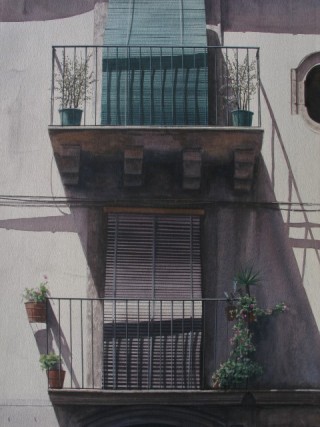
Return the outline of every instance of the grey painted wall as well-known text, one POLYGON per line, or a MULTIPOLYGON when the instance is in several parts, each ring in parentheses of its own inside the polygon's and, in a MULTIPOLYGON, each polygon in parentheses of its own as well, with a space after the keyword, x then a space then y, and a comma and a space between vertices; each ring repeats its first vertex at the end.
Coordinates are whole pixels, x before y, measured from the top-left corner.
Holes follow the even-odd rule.
MULTIPOLYGON (((236 0, 205 0, 206 4, 207 24, 213 26, 221 26, 222 31, 283 33, 300 34, 320 34, 318 22, 320 18, 319 2, 315 0, 236 0)), ((0 0, 0 21, 8 22, 13 21, 33 21, 59 19, 81 14, 92 10, 97 3, 107 3, 107 0, 24 0, 0 0)))
POLYGON ((59 19, 77 15, 93 10, 95 3, 99 3, 99 0, 42 0, 43 1, 35 0, 0 0, 0 21, 9 22, 37 21, 59 19))

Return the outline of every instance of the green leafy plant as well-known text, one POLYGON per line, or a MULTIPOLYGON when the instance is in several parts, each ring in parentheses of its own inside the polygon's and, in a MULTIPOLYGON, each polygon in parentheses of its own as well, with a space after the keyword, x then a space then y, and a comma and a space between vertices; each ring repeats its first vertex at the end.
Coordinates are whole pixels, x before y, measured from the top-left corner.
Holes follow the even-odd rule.
POLYGON ((250 287, 258 285, 260 281, 260 277, 258 272, 254 272, 253 266, 249 266, 251 267, 242 267, 239 272, 234 278, 234 286, 236 290, 236 292, 240 293, 240 296, 243 292, 243 289, 246 294, 250 295, 250 287))
POLYGON ((217 371, 213 374, 213 383, 216 384, 225 389, 245 387, 248 380, 262 374, 263 372, 262 366, 253 360, 252 357, 256 350, 256 348, 253 343, 253 334, 250 330, 246 318, 241 315, 237 306, 237 321, 233 328, 233 336, 231 339, 232 349, 229 357, 226 362, 222 363, 217 371))
MULTIPOLYGON (((230 341, 232 346, 229 358, 225 362, 221 364, 218 370, 213 374, 213 385, 223 388, 235 388, 246 387, 248 380, 253 378, 262 374, 263 370, 262 366, 256 362, 253 358, 256 348, 253 342, 254 335, 250 328, 251 322, 258 322, 260 318, 271 315, 284 312, 288 310, 287 306, 283 303, 279 303, 273 309, 264 309, 259 307, 256 298, 250 294, 250 287, 257 285, 260 281, 259 274, 254 272, 253 267, 241 269, 239 273, 235 276, 233 284, 234 289, 231 295, 235 310, 233 331, 233 335, 230 341)), ((230 298, 229 294, 225 292, 227 299, 227 303, 230 304, 230 298)))
POLYGON ((51 352, 47 354, 41 354, 39 359, 42 370, 51 370, 61 363, 61 357, 52 352, 51 352))
POLYGON ((231 55, 227 55, 225 61, 225 75, 224 73, 225 83, 221 89, 226 93, 225 97, 227 101, 233 108, 241 110, 248 110, 249 108, 250 101, 256 93, 257 87, 256 60, 254 59, 250 62, 248 52, 244 52, 244 57, 240 57, 241 55, 237 49, 234 49, 231 55))
POLYGON ((288 308, 286 304, 282 302, 283 303, 276 304, 276 306, 272 309, 272 313, 270 314, 274 314, 283 313, 289 310, 288 309, 288 308))
POLYGON ((45 302, 47 297, 49 296, 49 291, 47 285, 48 281, 47 280, 47 276, 43 276, 45 281, 41 282, 38 288, 25 288, 24 295, 23 293, 23 298, 28 302, 45 302))
POLYGON ((240 358, 229 358, 219 369, 216 373, 213 381, 218 383, 221 388, 225 389, 240 388, 244 387, 249 379, 261 375, 263 372, 262 367, 257 363, 251 360, 251 358, 244 356, 240 358))
POLYGON ((60 100, 61 104, 61 108, 78 108, 86 101, 91 99, 91 86, 94 81, 93 76, 93 71, 90 71, 89 61, 92 55, 86 55, 84 59, 81 54, 75 54, 73 58, 65 54, 64 53, 61 65, 61 71, 55 73, 55 90, 59 93, 55 98, 60 100))

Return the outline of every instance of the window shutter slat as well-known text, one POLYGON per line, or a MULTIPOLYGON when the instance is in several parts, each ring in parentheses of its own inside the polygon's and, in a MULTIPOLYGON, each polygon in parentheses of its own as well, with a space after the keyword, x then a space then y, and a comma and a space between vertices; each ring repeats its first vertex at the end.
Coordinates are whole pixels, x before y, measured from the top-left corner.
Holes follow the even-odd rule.
POLYGON ((193 299, 201 299, 200 232, 200 217, 189 216, 108 214, 108 242, 106 256, 106 275, 105 298, 122 298, 123 300, 105 301, 104 314, 104 388, 198 388, 200 384, 200 349, 202 333, 202 301, 189 301, 193 299))

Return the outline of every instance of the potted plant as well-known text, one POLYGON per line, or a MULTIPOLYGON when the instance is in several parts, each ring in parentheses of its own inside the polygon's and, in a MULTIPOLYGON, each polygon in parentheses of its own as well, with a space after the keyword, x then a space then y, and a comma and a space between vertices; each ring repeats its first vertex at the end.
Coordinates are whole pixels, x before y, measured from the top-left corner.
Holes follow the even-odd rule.
POLYGON ((49 388, 61 389, 63 386, 65 375, 65 371, 61 367, 62 364, 60 355, 56 355, 55 353, 51 352, 47 354, 42 354, 39 359, 42 370, 46 370, 48 379, 48 384, 49 388))
POLYGON ((240 296, 246 294, 250 296, 250 287, 253 286, 257 286, 260 282, 260 276, 258 272, 255 272, 253 266, 249 266, 251 267, 244 267, 240 268, 240 270, 235 276, 233 281, 234 285, 235 291, 239 293, 240 296))
POLYGON ((249 330, 245 322, 237 322, 233 329, 234 329, 234 335, 231 341, 233 348, 227 361, 220 365, 220 368, 215 373, 213 377, 213 387, 216 388, 230 389, 235 388, 245 388, 249 380, 257 376, 262 374, 263 370, 261 366, 256 362, 252 360, 252 356, 256 350, 256 349, 252 342, 253 335, 249 330))
POLYGON ((55 76, 55 89, 58 93, 55 98, 60 100, 61 104, 59 111, 61 121, 61 125, 71 125, 73 126, 80 125, 82 116, 82 109, 80 108, 84 102, 91 99, 91 85, 94 81, 93 76, 93 71, 90 71, 89 62, 92 55, 87 55, 84 59, 81 54, 76 54, 72 57, 64 54, 61 66, 55 76))
POLYGON ((250 102, 256 92, 257 86, 256 61, 252 60, 250 63, 248 53, 246 53, 243 59, 240 59, 238 50, 235 50, 232 57, 227 57, 226 60, 225 78, 226 82, 222 88, 227 91, 226 97, 227 101, 233 110, 231 111, 232 119, 232 124, 235 126, 251 126, 254 113, 249 110, 250 102))
POLYGON ((247 314, 246 313, 246 307, 248 316, 247 319, 249 321, 254 320, 255 314, 251 308, 254 306, 255 302, 254 298, 250 299, 250 287, 258 284, 260 279, 258 273, 253 272, 253 267, 247 268, 241 268, 238 274, 234 277, 233 284, 233 291, 229 293, 224 291, 226 297, 227 305, 225 308, 226 315, 228 321, 234 321, 238 313, 240 306, 243 306, 243 315, 247 314), (248 297, 250 300, 249 302, 248 297))
POLYGON ((28 317, 29 323, 41 323, 46 322, 46 300, 49 294, 49 291, 47 287, 47 276, 43 276, 45 281, 41 282, 38 288, 25 288, 24 295, 23 293, 23 298, 26 299, 25 305, 28 317))
POLYGON ((233 284, 234 288, 231 297, 226 293, 227 301, 231 299, 235 307, 235 311, 233 319, 235 323, 233 327, 233 335, 230 341, 232 346, 229 358, 225 361, 213 375, 213 388, 241 388, 246 387, 249 380, 257 376, 262 374, 263 370, 259 363, 256 362, 253 357, 256 350, 253 340, 254 335, 252 331, 251 322, 257 322, 263 317, 278 313, 282 313, 287 310, 287 306, 283 303, 279 303, 272 309, 264 309, 259 307, 256 298, 250 294, 250 287, 257 285, 260 281, 259 274, 254 272, 252 267, 241 269, 239 273, 235 276, 233 284))

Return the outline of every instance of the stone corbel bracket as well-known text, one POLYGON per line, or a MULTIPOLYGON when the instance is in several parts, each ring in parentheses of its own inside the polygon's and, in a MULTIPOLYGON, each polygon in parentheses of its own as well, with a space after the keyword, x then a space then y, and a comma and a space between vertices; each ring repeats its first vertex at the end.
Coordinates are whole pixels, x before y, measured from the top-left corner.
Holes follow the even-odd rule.
POLYGON ((144 154, 143 147, 129 147, 124 150, 124 175, 123 179, 124 187, 140 187, 143 183, 143 160, 144 154))
POLYGON ((200 189, 201 184, 202 160, 201 149, 193 149, 191 150, 184 150, 182 155, 183 159, 182 158, 183 164, 183 189, 190 190, 196 190, 200 189))
POLYGON ((251 191, 253 184, 254 172, 255 162, 256 160, 254 150, 250 149, 238 149, 234 151, 234 190, 238 192, 243 192, 247 193, 251 191))
POLYGON ((63 184, 68 185, 76 185, 79 183, 80 159, 81 149, 79 145, 66 146, 62 145, 58 153, 56 153, 56 160, 63 184))

